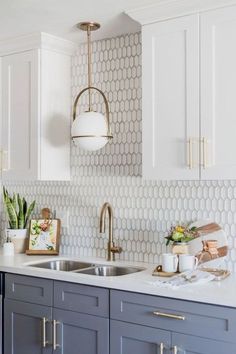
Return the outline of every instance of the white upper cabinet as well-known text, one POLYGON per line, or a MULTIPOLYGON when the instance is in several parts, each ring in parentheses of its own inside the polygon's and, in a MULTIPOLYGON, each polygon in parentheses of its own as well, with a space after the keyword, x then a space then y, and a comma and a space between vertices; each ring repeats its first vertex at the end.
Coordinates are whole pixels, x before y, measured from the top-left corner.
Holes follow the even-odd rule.
POLYGON ((236 179, 236 7, 229 7, 212 11, 202 14, 200 19, 201 37, 201 110, 202 164, 204 165, 201 171, 201 178, 205 180, 220 179, 236 179))
POLYGON ((143 119, 143 177, 149 179, 199 179, 199 172, 197 162, 198 158, 199 112, 199 65, 198 61, 199 27, 198 14, 163 22, 151 24, 143 27, 143 119))
POLYGON ((25 37, 24 50, 19 50, 22 46, 18 44, 0 43, 0 56, 2 52, 1 64, 2 110, 1 154, 2 176, 3 180, 70 180, 70 123, 71 87, 70 83, 71 73, 71 59, 72 49, 66 41, 44 34, 38 38, 25 37))
MULTIPOLYGON (((224 7, 224 1, 204 1, 182 0, 180 6, 162 3, 143 10, 131 11, 130 15, 142 22, 143 42, 143 177, 148 179, 171 180, 193 180, 236 179, 236 78, 236 6, 230 6, 224 7), (152 23, 155 16, 159 22, 152 23), (171 14, 181 17, 172 18, 171 14), (220 8, 208 10, 214 6, 220 8)), ((226 1, 226 5, 231 5, 230 1, 226 1)))

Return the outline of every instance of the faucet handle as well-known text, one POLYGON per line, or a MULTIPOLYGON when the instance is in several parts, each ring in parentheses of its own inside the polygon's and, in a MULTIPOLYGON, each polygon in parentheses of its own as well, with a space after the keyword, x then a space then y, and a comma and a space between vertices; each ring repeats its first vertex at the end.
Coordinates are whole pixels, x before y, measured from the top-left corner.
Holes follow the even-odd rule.
POLYGON ((113 245, 111 248, 111 251, 114 255, 116 253, 120 254, 123 250, 121 247, 113 245))

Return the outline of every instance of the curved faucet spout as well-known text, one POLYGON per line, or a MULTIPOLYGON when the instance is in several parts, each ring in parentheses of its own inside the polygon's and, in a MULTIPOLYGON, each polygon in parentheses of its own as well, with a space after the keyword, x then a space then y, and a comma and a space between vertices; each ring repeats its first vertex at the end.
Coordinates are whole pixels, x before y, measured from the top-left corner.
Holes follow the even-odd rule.
POLYGON ((107 201, 102 207, 100 214, 100 233, 105 233, 105 220, 106 212, 108 212, 109 220, 109 235, 111 232, 111 241, 113 241, 113 212, 112 207, 107 201))
POLYGON ((105 233, 105 229, 106 227, 105 222, 106 212, 108 212, 109 222, 108 229, 109 227, 109 237, 107 251, 108 252, 107 259, 108 261, 115 260, 115 253, 121 253, 122 251, 123 250, 119 247, 116 247, 113 240, 113 210, 111 205, 107 202, 103 204, 100 214, 100 233, 105 233))

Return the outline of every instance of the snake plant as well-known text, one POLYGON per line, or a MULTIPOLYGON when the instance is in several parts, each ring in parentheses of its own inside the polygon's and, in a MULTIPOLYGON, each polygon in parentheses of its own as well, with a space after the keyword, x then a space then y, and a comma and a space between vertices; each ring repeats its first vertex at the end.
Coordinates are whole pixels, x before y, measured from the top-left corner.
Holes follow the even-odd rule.
POLYGON ((12 229, 25 229, 27 226, 30 216, 34 209, 35 205, 35 201, 34 201, 28 206, 26 201, 24 197, 22 199, 19 194, 14 193, 12 197, 9 194, 6 188, 4 186, 3 188, 3 197, 4 203, 8 218, 9 224, 9 228, 12 229))

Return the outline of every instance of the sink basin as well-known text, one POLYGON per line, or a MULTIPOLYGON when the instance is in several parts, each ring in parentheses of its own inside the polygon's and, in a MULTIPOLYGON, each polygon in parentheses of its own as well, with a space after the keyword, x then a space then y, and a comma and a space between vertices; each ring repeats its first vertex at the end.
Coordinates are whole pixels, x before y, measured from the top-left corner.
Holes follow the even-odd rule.
POLYGON ((78 270, 90 267, 94 265, 94 264, 83 262, 68 260, 52 260, 54 261, 49 261, 36 264, 32 264, 28 266, 30 266, 47 269, 62 271, 71 271, 78 270))
POLYGON ((103 277, 110 276, 120 276, 135 273, 144 270, 144 268, 128 267, 121 267, 102 265, 98 265, 96 266, 78 271, 79 273, 84 274, 99 276, 105 276, 103 277))
POLYGON ((30 264, 27 266, 33 267, 62 271, 72 272, 97 276, 101 276, 105 277, 110 276, 120 276, 135 273, 144 270, 144 268, 133 267, 131 266, 127 267, 107 265, 102 265, 91 263, 77 261, 69 260, 54 260, 34 264, 30 264))

